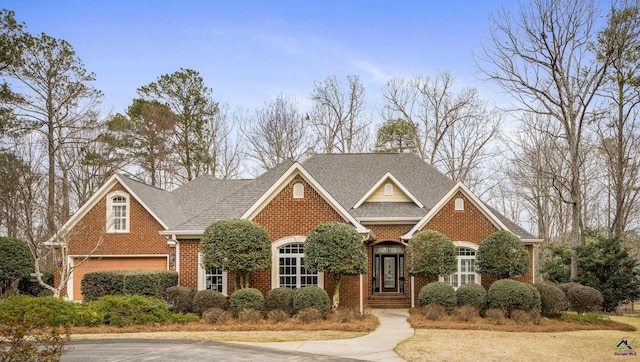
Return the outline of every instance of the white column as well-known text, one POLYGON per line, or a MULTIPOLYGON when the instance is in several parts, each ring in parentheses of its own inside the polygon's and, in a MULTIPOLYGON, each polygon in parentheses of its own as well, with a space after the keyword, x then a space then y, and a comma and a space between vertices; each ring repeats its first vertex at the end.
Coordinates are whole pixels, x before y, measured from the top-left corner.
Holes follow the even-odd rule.
POLYGON ((411 307, 414 308, 415 306, 415 281, 414 276, 411 276, 411 307))
POLYGON ((359 279, 360 285, 360 313, 362 316, 363 312, 363 276, 364 275, 360 274, 360 281, 359 279))

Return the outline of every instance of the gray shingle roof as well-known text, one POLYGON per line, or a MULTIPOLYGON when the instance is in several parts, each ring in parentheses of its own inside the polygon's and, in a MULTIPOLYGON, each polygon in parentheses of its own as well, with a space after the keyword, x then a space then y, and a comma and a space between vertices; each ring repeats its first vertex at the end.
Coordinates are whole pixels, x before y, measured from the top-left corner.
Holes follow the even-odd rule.
MULTIPOLYGON (((383 218, 388 217, 416 219, 424 216, 455 186, 454 182, 414 154, 372 153, 368 154, 316 154, 301 165, 323 188, 355 218, 383 218), (356 209, 352 207, 377 184, 387 173, 391 173, 424 207, 420 207, 411 202, 365 202, 356 209)), ((209 176, 201 176, 171 192, 161 190, 125 177, 121 177, 127 185, 168 227, 170 231, 202 231, 214 221, 227 218, 239 218, 252 207, 265 193, 295 162, 289 159, 253 180, 219 180, 209 176)), ((535 238, 515 223, 493 209, 489 208, 510 230, 523 239, 535 238)))

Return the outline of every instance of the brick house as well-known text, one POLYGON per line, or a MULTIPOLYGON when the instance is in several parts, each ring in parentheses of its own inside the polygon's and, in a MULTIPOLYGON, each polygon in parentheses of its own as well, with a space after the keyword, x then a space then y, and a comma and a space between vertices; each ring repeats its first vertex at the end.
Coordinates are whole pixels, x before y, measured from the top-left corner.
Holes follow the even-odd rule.
POLYGON ((89 271, 155 269, 179 271, 179 284, 199 290, 211 288, 229 295, 233 290, 227 272, 222 270, 204 270, 199 263, 199 241, 206 227, 219 219, 240 218, 254 221, 268 230, 272 243, 272 270, 254 273, 250 284, 265 293, 273 288, 318 285, 332 292, 334 283, 331 275, 307 273, 303 266, 305 236, 319 224, 332 221, 344 222, 353 225, 363 237, 368 255, 368 271, 365 275, 345 277, 341 288, 341 305, 352 307, 408 307, 416 304, 418 290, 431 280, 421 277, 410 277, 406 271, 405 248, 411 236, 422 230, 437 230, 453 240, 458 252, 458 272, 440 279, 456 287, 466 283, 479 283, 487 288, 492 281, 490 277, 475 272, 475 252, 485 236, 499 230, 509 230, 521 239, 531 257, 530 270, 520 280, 532 283, 536 246, 540 241, 478 199, 461 183, 455 183, 414 154, 371 153, 367 154, 328 154, 316 155, 301 163, 290 161, 283 163, 252 180, 217 180, 209 176, 202 176, 170 192, 158 189, 120 175, 114 175, 71 218, 59 231, 67 236, 70 262, 76 262, 81 257, 90 255, 89 259, 75 269, 73 277, 67 286, 67 297, 74 300, 81 300, 80 283, 83 275, 89 271))

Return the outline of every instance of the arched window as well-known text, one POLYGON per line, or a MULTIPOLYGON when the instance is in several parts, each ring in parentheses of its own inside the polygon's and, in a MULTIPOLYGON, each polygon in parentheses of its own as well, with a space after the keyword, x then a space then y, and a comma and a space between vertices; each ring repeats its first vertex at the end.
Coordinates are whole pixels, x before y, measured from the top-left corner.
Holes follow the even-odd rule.
POLYGON ((323 287, 323 273, 314 273, 308 272, 304 266, 304 243, 305 237, 299 236, 294 236, 281 239, 272 244, 272 265, 275 265, 272 269, 272 288, 284 287, 293 288, 300 288, 306 286, 316 286, 323 287))
POLYGON ((293 198, 304 198, 304 185, 301 183, 295 183, 293 186, 293 198))
POLYGON ((125 233, 129 232, 129 195, 123 192, 116 191, 111 193, 107 196, 107 223, 106 228, 109 233, 125 233))
POLYGON ((460 211, 464 210, 464 199, 459 197, 455 199, 455 209, 456 211, 460 211))
POLYGON ((472 283, 480 284, 480 275, 476 273, 476 251, 477 245, 472 247, 464 246, 459 246, 456 248, 457 254, 457 272, 453 274, 447 275, 442 278, 442 281, 452 286, 456 289, 462 285, 472 283))
POLYGON ((392 196, 394 192, 394 189, 393 184, 389 183, 386 183, 384 189, 384 195, 387 196, 392 196))

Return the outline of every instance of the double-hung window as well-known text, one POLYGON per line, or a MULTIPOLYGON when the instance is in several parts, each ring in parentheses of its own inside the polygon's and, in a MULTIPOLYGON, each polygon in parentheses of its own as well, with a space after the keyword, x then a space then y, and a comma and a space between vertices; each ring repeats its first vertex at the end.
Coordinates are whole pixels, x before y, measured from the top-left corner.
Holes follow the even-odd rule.
POLYGON ((299 288, 307 286, 318 286, 318 274, 308 272, 304 266, 304 243, 293 243, 282 246, 278 248, 278 279, 280 287, 295 288, 299 288))
POLYGON ((106 228, 109 233, 125 233, 129 232, 129 196, 123 192, 116 191, 107 196, 107 224, 106 228))

